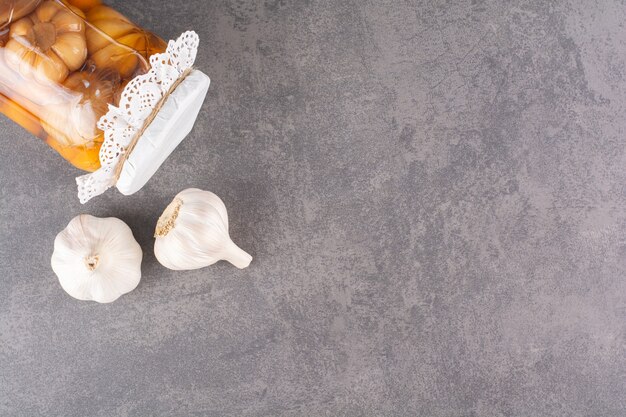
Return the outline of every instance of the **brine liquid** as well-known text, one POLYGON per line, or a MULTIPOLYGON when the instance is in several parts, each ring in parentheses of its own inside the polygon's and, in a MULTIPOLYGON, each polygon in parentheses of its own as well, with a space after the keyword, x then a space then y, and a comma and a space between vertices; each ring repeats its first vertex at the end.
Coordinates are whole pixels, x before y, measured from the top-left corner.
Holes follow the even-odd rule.
MULTIPOLYGON (((29 0, 0 0, 0 111, 30 132, 43 140, 77 168, 91 172, 99 168, 99 150, 103 140, 103 134, 96 126, 97 121, 106 111, 109 104, 116 105, 123 87, 135 76, 147 72, 150 55, 165 51, 166 43, 156 36, 138 27, 116 11, 107 7, 97 0, 45 1, 29 0), (59 33, 65 30, 62 23, 69 18, 82 21, 85 26, 85 40, 80 39, 80 34, 56 39, 73 54, 84 45, 86 57, 77 69, 69 70, 70 65, 45 66, 47 58, 42 54, 51 47, 45 43, 55 24, 59 33), (24 39, 28 39, 39 46, 21 51, 22 45, 7 45, 12 35, 26 30, 24 39), (46 21, 46 15, 41 7, 55 8, 62 7, 66 9, 58 11, 59 17, 46 21), (6 12, 25 15, 7 23, 6 12), (42 73, 56 80, 42 79, 42 73), (18 54, 9 50, 11 46, 18 49, 18 54), (16 55, 25 62, 16 63, 16 55), (18 21, 20 26, 14 26, 18 21)), ((53 57, 62 63, 70 62, 75 56, 63 56, 61 48, 52 48, 61 53, 53 57)))

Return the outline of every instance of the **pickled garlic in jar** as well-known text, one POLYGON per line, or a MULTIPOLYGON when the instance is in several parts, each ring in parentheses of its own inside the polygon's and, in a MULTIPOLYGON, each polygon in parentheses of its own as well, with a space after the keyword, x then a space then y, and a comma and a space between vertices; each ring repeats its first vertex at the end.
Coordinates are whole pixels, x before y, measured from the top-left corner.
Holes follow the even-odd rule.
POLYGON ((124 86, 133 78, 149 71, 149 58, 152 54, 165 51, 167 45, 162 39, 139 27, 117 11, 96 0, 0 0, 0 111, 43 140, 77 168, 87 171, 94 171, 100 167, 99 150, 103 140, 103 132, 97 128, 97 121, 107 112, 109 104, 117 105, 124 86))

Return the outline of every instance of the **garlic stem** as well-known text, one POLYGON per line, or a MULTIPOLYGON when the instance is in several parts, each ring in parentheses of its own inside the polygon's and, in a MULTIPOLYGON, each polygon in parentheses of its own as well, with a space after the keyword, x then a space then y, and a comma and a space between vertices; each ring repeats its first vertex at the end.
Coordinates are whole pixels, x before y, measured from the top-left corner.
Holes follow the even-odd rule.
POLYGON ((89 271, 93 271, 98 267, 100 259, 98 255, 92 255, 85 258, 85 264, 87 268, 89 271))
POLYGON ((229 262, 238 268, 241 269, 248 267, 252 260, 252 256, 240 248, 231 240, 229 240, 229 243, 225 246, 223 254, 223 259, 229 262))

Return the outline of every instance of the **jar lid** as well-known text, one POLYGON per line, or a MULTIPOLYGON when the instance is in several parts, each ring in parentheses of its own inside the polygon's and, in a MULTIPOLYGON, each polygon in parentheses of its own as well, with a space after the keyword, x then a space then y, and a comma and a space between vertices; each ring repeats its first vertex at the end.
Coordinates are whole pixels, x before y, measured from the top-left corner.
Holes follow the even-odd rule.
POLYGON ((138 140, 136 145, 125 161, 116 185, 119 191, 125 195, 130 195, 140 190, 177 146, 191 131, 202 105, 210 84, 210 80, 208 76, 197 70, 192 70, 189 74, 168 97, 150 124, 138 140))
POLYGON ((150 59, 151 68, 146 74, 138 75, 127 84, 121 94, 118 106, 109 105, 109 110, 96 124, 104 133, 104 140, 99 150, 100 168, 94 172, 76 178, 79 199, 83 204, 115 185, 125 195, 131 194, 139 190, 152 176, 171 152, 190 131, 197 116, 209 86, 210 80, 205 74, 192 69, 199 43, 198 35, 192 31, 187 31, 174 41, 170 41, 165 52, 152 55, 150 59))

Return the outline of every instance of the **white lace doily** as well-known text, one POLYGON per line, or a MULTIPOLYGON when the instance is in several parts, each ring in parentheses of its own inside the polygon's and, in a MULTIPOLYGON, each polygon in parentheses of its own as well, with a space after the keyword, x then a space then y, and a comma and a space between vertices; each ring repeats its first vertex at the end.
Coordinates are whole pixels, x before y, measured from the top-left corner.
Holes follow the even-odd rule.
POLYGON ((115 185, 117 179, 115 173, 117 165, 124 162, 123 158, 129 145, 133 139, 142 128, 145 121, 151 114, 159 102, 177 80, 194 64, 199 44, 199 36, 193 31, 186 31, 175 41, 170 40, 165 53, 155 54, 150 57, 151 68, 146 74, 140 75, 131 80, 123 90, 118 107, 110 105, 107 114, 102 117, 97 124, 98 128, 104 131, 104 140, 99 152, 101 166, 97 171, 76 178, 80 202, 84 204, 92 198, 103 193, 109 188, 115 185))

